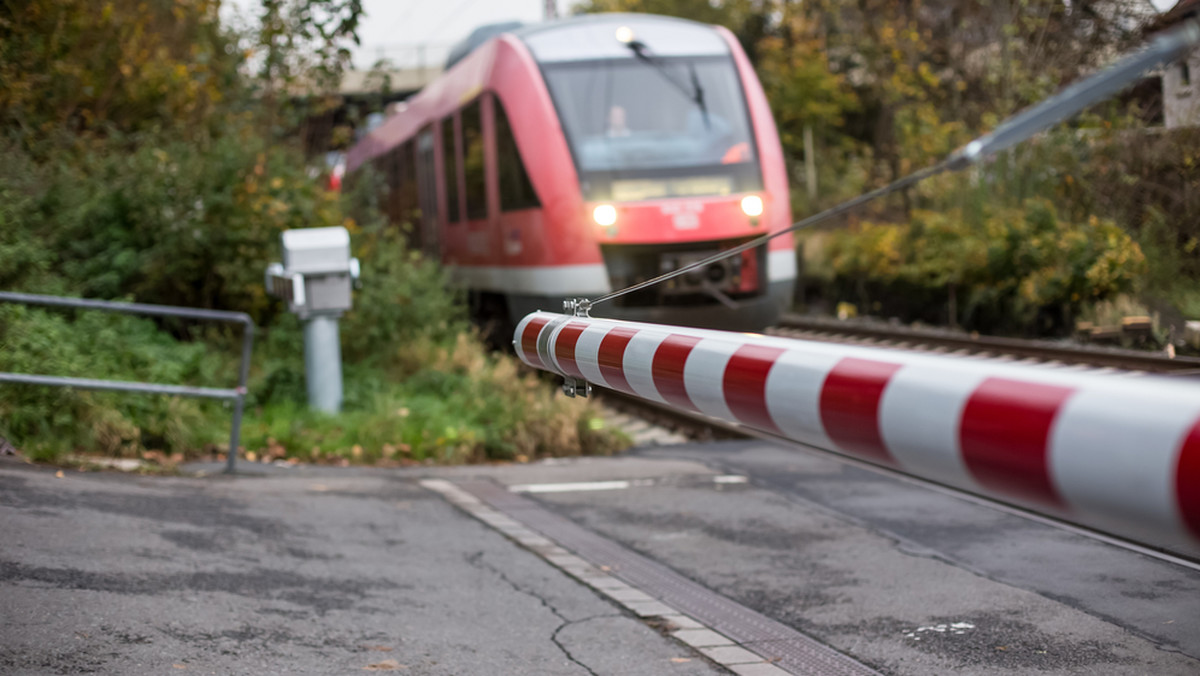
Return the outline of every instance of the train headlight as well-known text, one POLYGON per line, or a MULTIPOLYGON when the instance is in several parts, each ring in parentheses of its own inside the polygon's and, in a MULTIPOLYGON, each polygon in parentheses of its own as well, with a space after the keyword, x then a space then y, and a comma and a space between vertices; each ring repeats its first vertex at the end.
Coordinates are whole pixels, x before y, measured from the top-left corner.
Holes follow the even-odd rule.
POLYGON ((756 218, 762 215, 764 208, 762 198, 756 195, 746 195, 741 201, 741 208, 744 214, 752 218, 756 218))
POLYGON ((617 212, 613 205, 606 204, 596 205, 593 211, 593 218, 596 224, 602 226, 606 227, 615 225, 617 218, 617 212))

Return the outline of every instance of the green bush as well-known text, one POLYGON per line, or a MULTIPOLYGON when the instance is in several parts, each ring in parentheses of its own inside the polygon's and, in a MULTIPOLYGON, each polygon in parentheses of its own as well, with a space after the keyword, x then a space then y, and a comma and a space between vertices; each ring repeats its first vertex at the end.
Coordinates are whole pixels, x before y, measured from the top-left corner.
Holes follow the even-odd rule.
POLYGON ((830 234, 828 248, 835 285, 845 296, 867 306, 879 302, 880 310, 913 319, 958 323, 970 329, 1034 334, 1069 331, 1083 306, 1130 291, 1146 269, 1145 258, 1137 243, 1113 222, 1090 217, 1082 221, 1064 220, 1047 200, 1027 200, 1022 208, 982 208, 974 213, 957 209, 938 212, 915 210, 908 224, 864 223, 830 234), (945 308, 944 316, 929 316, 930 309, 945 308))
MULTIPOLYGON (((146 319, 91 311, 65 312, 0 304, 0 371, 86 378, 231 387, 236 383, 236 370, 225 356, 198 343, 178 342, 146 319)), ((25 385, 4 385, 0 387, 0 436, 10 439, 36 459, 52 459, 69 452, 82 451, 121 456, 135 456, 143 451, 158 450, 166 453, 197 452, 228 438, 213 421, 225 417, 219 404, 193 399, 173 399, 154 395, 105 393, 74 389, 25 385)))

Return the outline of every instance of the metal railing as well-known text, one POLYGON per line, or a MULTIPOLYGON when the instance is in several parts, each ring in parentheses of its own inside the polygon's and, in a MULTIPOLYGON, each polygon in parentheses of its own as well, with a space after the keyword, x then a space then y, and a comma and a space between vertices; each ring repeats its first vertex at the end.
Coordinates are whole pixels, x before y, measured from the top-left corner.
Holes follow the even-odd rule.
POLYGON ((254 323, 246 313, 156 305, 83 299, 0 291, 0 302, 98 310, 103 311, 235 323, 243 324, 242 354, 237 387, 225 389, 177 385, 0 372, 0 383, 13 383, 125 392, 135 392, 232 401, 234 406, 229 448, 227 455, 226 472, 233 473, 235 468, 253 340, 254 323))

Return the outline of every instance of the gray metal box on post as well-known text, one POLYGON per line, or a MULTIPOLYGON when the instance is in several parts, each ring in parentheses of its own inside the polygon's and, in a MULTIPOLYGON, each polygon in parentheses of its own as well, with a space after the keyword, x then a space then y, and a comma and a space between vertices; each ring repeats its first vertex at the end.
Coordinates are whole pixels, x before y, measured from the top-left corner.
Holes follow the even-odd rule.
POLYGON ((284 231, 282 238, 283 263, 273 263, 268 266, 265 280, 268 292, 287 301, 289 309, 304 321, 306 383, 310 408, 328 412, 338 412, 343 398, 338 320, 341 314, 352 307, 351 290, 359 275, 359 261, 350 255, 350 240, 348 231, 342 227, 327 227, 284 231))

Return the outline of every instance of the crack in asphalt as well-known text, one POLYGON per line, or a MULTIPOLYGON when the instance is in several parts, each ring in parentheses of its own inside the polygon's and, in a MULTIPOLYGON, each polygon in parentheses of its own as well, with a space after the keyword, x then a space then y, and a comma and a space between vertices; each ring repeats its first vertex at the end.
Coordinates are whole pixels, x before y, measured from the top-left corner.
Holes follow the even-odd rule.
POLYGON ((556 617, 563 621, 552 633, 550 639, 569 661, 579 666, 585 670, 592 676, 600 676, 593 669, 573 656, 569 649, 560 641, 559 636, 561 631, 572 625, 586 622, 596 619, 611 617, 619 617, 619 614, 607 614, 595 615, 576 620, 570 620, 545 598, 532 589, 525 588, 507 576, 505 572, 483 560, 484 552, 479 551, 464 557, 467 563, 473 567, 493 573, 516 591, 531 597, 538 601, 556 617))

